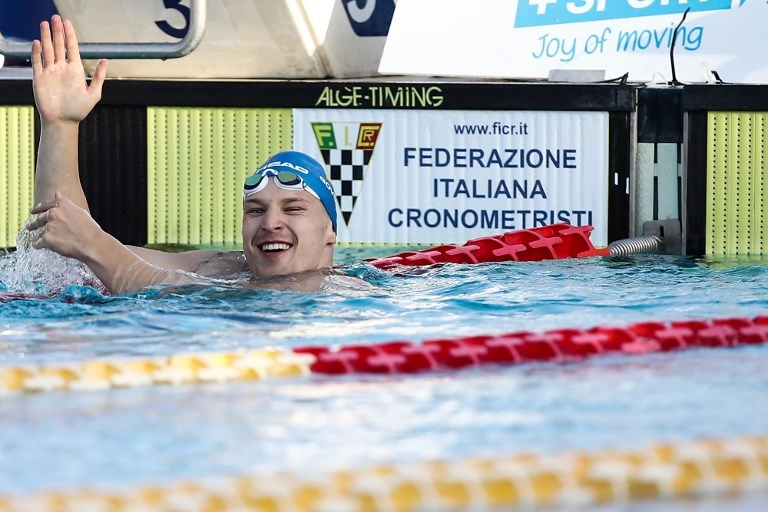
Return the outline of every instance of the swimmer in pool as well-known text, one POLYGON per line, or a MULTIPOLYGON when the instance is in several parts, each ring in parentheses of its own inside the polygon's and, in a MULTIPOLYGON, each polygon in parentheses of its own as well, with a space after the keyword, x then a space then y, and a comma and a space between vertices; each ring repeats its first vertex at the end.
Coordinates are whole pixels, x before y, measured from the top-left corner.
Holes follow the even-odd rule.
POLYGON ((322 165, 308 155, 294 151, 285 151, 272 156, 245 181, 243 197, 243 251, 192 250, 180 253, 170 253, 139 247, 126 246, 100 228, 91 216, 79 177, 77 148, 78 126, 100 99, 108 63, 104 59, 98 63, 90 85, 86 82, 74 28, 70 22, 54 16, 50 22, 41 22, 41 38, 32 45, 33 88, 41 123, 41 134, 35 178, 35 205, 30 212, 35 215, 26 227, 33 233, 32 247, 46 248, 85 263, 112 293, 123 293, 137 290, 149 285, 207 283, 206 277, 224 279, 247 270, 250 275, 246 286, 314 291, 326 288, 329 281, 349 283, 331 268, 336 237, 336 210, 334 194, 322 165))

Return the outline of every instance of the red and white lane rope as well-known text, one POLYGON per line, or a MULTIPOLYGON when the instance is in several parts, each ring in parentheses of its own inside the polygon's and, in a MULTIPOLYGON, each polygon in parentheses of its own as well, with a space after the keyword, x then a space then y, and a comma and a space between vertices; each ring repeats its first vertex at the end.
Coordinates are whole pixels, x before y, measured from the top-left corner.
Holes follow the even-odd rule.
POLYGON ((523 332, 425 340, 421 342, 401 341, 333 347, 309 346, 290 350, 270 348, 240 353, 219 352, 178 354, 165 357, 113 359, 106 358, 64 363, 0 366, 0 395, 30 392, 93 390, 154 385, 238 381, 259 381, 267 378, 304 376, 311 374, 334 375, 356 373, 402 374, 435 371, 452 371, 468 367, 487 365, 514 365, 532 362, 554 362, 575 361, 611 354, 635 355, 695 348, 721 348, 768 343, 768 314, 751 318, 732 318, 667 322, 642 322, 623 327, 601 326, 588 329, 557 329, 539 333, 523 332))
POLYGON ((514 261, 536 261, 573 258, 581 258, 610 255, 610 248, 595 248, 589 238, 593 230, 593 226, 575 226, 565 223, 561 223, 532 229, 522 229, 497 235, 473 239, 460 246, 449 244, 437 246, 417 251, 409 251, 383 258, 370 258, 365 260, 379 268, 390 270, 395 269, 399 266, 420 266, 447 263, 469 264, 514 261))

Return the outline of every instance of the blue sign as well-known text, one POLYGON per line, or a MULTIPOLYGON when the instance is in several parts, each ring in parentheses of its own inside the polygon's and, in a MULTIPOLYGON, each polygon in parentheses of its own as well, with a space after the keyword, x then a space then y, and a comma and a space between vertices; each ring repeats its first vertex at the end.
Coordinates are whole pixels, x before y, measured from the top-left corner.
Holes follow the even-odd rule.
MULTIPOLYGON (((520 0, 517 4, 517 13, 515 21, 515 28, 530 27, 570 23, 633 18, 647 16, 681 14, 687 9, 696 12, 723 10, 730 10, 733 6, 733 0, 609 0, 551 0, 520 0)), ((744 4, 747 0, 739 0, 739 7, 744 4)))

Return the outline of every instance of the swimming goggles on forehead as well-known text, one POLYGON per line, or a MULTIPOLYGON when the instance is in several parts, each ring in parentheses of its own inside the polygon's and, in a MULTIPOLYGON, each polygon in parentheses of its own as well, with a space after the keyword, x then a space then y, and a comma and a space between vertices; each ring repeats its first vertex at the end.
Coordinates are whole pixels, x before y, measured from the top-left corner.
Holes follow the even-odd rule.
POLYGON ((319 199, 318 195, 308 186, 302 176, 292 171, 272 169, 265 169, 254 172, 245 182, 244 189, 244 196, 247 197, 260 191, 266 187, 270 176, 274 178, 273 181, 280 188, 288 190, 306 190, 319 199))

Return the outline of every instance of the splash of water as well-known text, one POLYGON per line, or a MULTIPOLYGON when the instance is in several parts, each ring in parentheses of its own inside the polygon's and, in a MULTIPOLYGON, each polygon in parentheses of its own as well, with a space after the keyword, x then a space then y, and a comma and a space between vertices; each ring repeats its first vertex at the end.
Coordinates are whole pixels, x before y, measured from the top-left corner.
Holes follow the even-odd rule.
POLYGON ((65 257, 47 249, 36 249, 31 246, 31 241, 34 234, 23 228, 16 239, 16 251, 7 253, 0 258, 0 289, 13 292, 46 295, 55 295, 61 293, 68 285, 89 286, 103 292, 106 288, 86 265, 74 259, 65 257))

